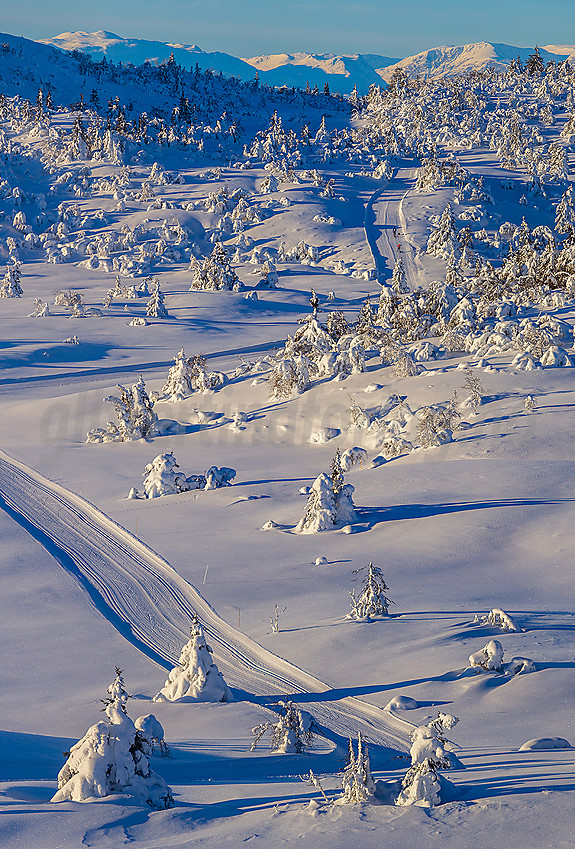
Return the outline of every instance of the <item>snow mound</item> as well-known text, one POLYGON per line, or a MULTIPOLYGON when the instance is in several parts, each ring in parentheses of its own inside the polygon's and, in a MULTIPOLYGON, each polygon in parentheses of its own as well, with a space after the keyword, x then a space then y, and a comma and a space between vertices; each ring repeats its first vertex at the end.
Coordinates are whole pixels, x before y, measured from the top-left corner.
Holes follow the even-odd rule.
POLYGON ((535 738, 525 742, 518 751, 540 750, 563 749, 568 749, 572 748, 571 744, 565 739, 560 737, 544 737, 540 738, 535 738))
POLYGON ((419 706, 418 702, 412 698, 407 696, 400 695, 391 699, 383 709, 387 711, 398 710, 410 710, 418 708, 419 706))

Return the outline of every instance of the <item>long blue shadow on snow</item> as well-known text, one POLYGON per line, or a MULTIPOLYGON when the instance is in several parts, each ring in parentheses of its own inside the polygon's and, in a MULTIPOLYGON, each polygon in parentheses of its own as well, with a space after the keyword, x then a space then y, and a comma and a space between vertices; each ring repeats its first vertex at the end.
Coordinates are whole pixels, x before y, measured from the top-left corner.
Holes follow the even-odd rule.
POLYGON ((366 523, 370 529, 383 522, 427 518, 469 511, 498 508, 505 508, 539 506, 548 506, 575 503, 575 498, 557 499, 542 499, 519 498, 515 499, 498 499, 482 501, 452 503, 391 505, 387 507, 375 508, 357 508, 361 524, 366 523))
POLYGON ((0 509, 4 510, 15 522, 26 530, 62 567, 65 571, 72 575, 81 587, 86 591, 95 607, 116 629, 125 639, 137 648, 146 656, 163 668, 168 671, 172 668, 172 664, 134 634, 130 624, 120 617, 107 603, 104 598, 90 582, 82 574, 68 553, 40 528, 31 523, 21 514, 13 509, 0 494, 0 509))

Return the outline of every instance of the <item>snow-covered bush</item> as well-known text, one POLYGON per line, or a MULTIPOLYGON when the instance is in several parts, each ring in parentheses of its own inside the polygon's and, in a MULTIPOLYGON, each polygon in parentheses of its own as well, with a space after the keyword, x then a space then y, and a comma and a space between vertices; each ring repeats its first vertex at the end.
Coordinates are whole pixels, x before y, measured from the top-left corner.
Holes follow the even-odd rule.
POLYGON ((474 653, 469 656, 469 665, 478 672, 483 671, 488 671, 503 672, 503 658, 504 650, 502 644, 497 640, 491 640, 478 652, 474 653))
POLYGON ((358 447, 354 447, 344 451, 341 455, 340 462, 341 468, 343 472, 349 471, 353 466, 358 464, 363 468, 367 467, 368 454, 365 449, 358 447))
POLYGON ((93 428, 87 435, 86 442, 95 443, 118 441, 132 441, 148 437, 154 424, 157 420, 157 415, 153 409, 153 403, 146 392, 144 379, 140 377, 139 381, 129 389, 119 384, 120 396, 107 396, 104 400, 114 406, 119 424, 108 422, 107 428, 93 428))
POLYGON ((309 363, 308 357, 300 356, 295 356, 279 360, 275 365, 269 377, 269 393, 271 397, 280 400, 301 394, 310 386, 309 363))
POLYGON ((342 792, 341 796, 336 800, 336 804, 356 804, 368 801, 375 796, 376 787, 371 773, 369 751, 368 746, 364 741, 360 732, 358 732, 357 755, 354 750, 352 739, 349 737, 347 760, 342 772, 341 780, 342 792))
POLYGON ((493 608, 487 615, 482 617, 481 620, 482 625, 486 626, 497 627, 504 631, 511 632, 520 632, 521 629, 510 616, 501 609, 497 608, 493 608))
POLYGON ((388 588, 381 569, 370 562, 367 566, 354 571, 355 575, 367 572, 362 580, 362 589, 358 598, 354 589, 350 591, 351 601, 351 609, 346 618, 362 621, 369 621, 374 616, 387 616, 389 612, 389 605, 395 603, 385 595, 388 588))
POLYGON ((87 801, 112 795, 121 794, 131 797, 139 804, 161 810, 173 807, 174 803, 170 789, 162 778, 150 769, 151 742, 143 730, 137 728, 126 712, 122 694, 112 695, 117 689, 117 681, 108 690, 109 696, 105 701, 106 721, 100 721, 90 727, 82 739, 71 748, 67 761, 58 774, 58 790, 52 798, 52 802, 69 801, 87 801))
POLYGON ((276 752, 301 754, 310 746, 314 735, 314 724, 312 716, 307 712, 295 707, 291 701, 278 701, 277 705, 280 709, 280 714, 277 722, 267 721, 251 729, 254 737, 250 750, 254 751, 261 738, 268 732, 271 736, 270 748, 276 752))
POLYGON ((205 491, 233 485, 232 482, 236 475, 236 470, 229 467, 220 467, 212 466, 205 473, 206 482, 204 487, 205 491))
POLYGON ((153 754, 163 757, 170 757, 170 750, 165 740, 165 735, 164 728, 156 717, 152 713, 138 717, 135 721, 135 726, 149 742, 153 754))
POLYGON ((438 775, 438 770, 451 768, 452 762, 445 748, 447 742, 443 735, 444 731, 453 728, 459 721, 454 715, 439 713, 438 717, 428 724, 417 727, 412 733, 411 760, 411 765, 402 781, 401 790, 394 804, 401 806, 415 805, 428 808, 442 803, 441 794, 443 780, 438 775))
POLYGON ((166 381, 162 389, 162 396, 173 402, 181 400, 196 392, 205 392, 221 388, 226 383, 226 376, 219 372, 206 372, 206 361, 202 354, 186 357, 183 347, 174 358, 174 365, 169 370, 166 381))
POLYGON ((194 614, 191 627, 191 635, 189 640, 184 646, 181 652, 178 665, 172 669, 164 686, 154 698, 154 702, 171 701, 176 701, 184 698, 200 702, 227 702, 232 701, 232 695, 222 675, 213 661, 210 648, 207 644, 198 616, 194 614))
POLYGON ((179 467, 173 454, 168 452, 157 456, 145 467, 144 476, 144 487, 146 498, 152 498, 181 493, 191 489, 186 477, 181 471, 177 471, 179 467))

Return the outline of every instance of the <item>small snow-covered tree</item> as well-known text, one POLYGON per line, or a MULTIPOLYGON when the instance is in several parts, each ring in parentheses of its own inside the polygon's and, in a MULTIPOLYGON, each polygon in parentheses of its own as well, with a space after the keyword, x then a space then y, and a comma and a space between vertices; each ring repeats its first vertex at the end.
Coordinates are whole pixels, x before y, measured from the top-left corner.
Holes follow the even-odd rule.
POLYGON ((157 416, 153 409, 153 403, 146 392, 144 379, 140 377, 139 381, 129 389, 119 384, 120 396, 108 396, 103 400, 112 404, 116 412, 118 424, 108 422, 107 428, 93 428, 87 435, 87 442, 133 441, 139 439, 148 437, 152 427, 157 420, 157 416))
POLYGON ((575 236, 575 209, 573 202, 572 184, 570 183, 558 204, 556 209, 555 220, 555 227, 558 233, 566 234, 572 238, 575 236))
POLYGON ((459 245, 454 213, 450 203, 448 203, 443 212, 436 227, 429 237, 427 244, 427 252, 434 255, 445 259, 453 263, 459 258, 459 245))
POLYGON ((214 246, 210 256, 193 262, 194 275, 191 290, 199 289, 212 290, 231 290, 239 284, 239 280, 231 264, 225 249, 219 241, 214 246))
POLYGON ((280 400, 288 398, 300 394, 310 386, 309 361, 307 357, 301 356, 293 356, 279 360, 275 365, 269 377, 269 393, 271 397, 280 400))
POLYGON ((481 405, 484 393, 484 390, 479 379, 470 368, 465 370, 465 385, 464 387, 469 394, 468 398, 463 403, 467 406, 471 406, 474 413, 477 413, 477 408, 481 405))
POLYGON ((174 358, 174 364, 170 369, 167 376, 166 382, 162 389, 162 394, 168 396, 170 401, 174 402, 181 400, 191 394, 198 388, 197 383, 200 373, 205 371, 206 359, 201 355, 195 355, 190 357, 186 357, 183 347, 174 358))
POLYGON ((200 702, 227 702, 232 701, 233 697, 221 673, 213 661, 210 648, 207 644, 197 613, 193 615, 190 638, 181 651, 178 665, 172 669, 164 686, 154 698, 155 702, 170 701, 176 701, 183 698, 187 698, 200 702))
POLYGON ((257 744, 264 735, 269 732, 271 736, 270 748, 276 752, 301 754, 310 746, 314 735, 314 725, 312 716, 307 712, 299 709, 290 701, 278 701, 277 705, 280 709, 280 714, 277 722, 268 721, 257 726, 252 729, 254 740, 249 750, 255 751, 257 744))
POLYGON ((428 808, 441 803, 441 781, 437 770, 450 768, 451 763, 445 748, 447 741, 443 735, 444 731, 452 728, 458 723, 458 718, 450 714, 439 713, 437 718, 428 724, 417 727, 412 733, 411 760, 411 765, 402 781, 402 788, 396 800, 396 806, 408 806, 415 805, 428 808))
POLYGON ((315 480, 311 487, 305 513, 295 529, 296 533, 310 534, 328 530, 357 521, 357 517, 352 499, 354 488, 351 484, 341 484, 341 488, 335 494, 332 480, 326 473, 321 473, 315 480))
POLYGON ((146 311, 146 317, 163 318, 170 317, 164 303, 164 296, 160 288, 159 281, 156 281, 153 288, 151 296, 147 304, 146 311))
POLYGON ((146 738, 149 742, 151 747, 152 753, 161 757, 170 757, 170 750, 165 740, 165 733, 162 725, 153 714, 149 714, 138 717, 135 721, 135 726, 146 738))
POLYGON ((504 650, 502 644, 497 640, 491 640, 478 652, 474 653, 469 656, 469 665, 478 672, 482 671, 488 671, 503 672, 503 660, 504 650))
POLYGON ((357 755, 354 750, 352 739, 349 737, 347 760, 342 772, 342 794, 337 800, 337 804, 356 804, 368 801, 375 793, 375 784, 371 772, 368 746, 364 741, 360 731, 358 732, 357 755))
POLYGON ((181 472, 174 456, 170 451, 156 457, 145 467, 144 476, 144 487, 146 498, 152 498, 181 493, 189 490, 190 488, 185 475, 181 472))
POLYGON ((0 288, 0 298, 9 298, 20 297, 23 293, 20 283, 21 279, 20 267, 18 263, 13 263, 7 266, 0 288))
POLYGON ((117 794, 124 794, 133 798, 137 803, 161 810, 173 807, 174 802, 170 789, 162 778, 150 769, 149 762, 151 751, 150 741, 144 731, 138 729, 125 711, 125 702, 116 675, 116 681, 108 688, 109 698, 105 700, 106 721, 101 721, 90 727, 82 739, 71 748, 67 760, 58 775, 58 790, 52 798, 52 802, 69 801, 85 801, 117 794), (116 699, 112 694, 116 692, 120 693, 116 699))
POLYGON ((408 290, 403 260, 400 256, 395 264, 390 285, 396 294, 404 294, 408 290))
POLYGON ((351 600, 351 611, 345 618, 365 621, 369 621, 372 616, 387 616, 389 612, 389 605, 394 603, 386 594, 388 588, 381 569, 370 562, 367 566, 354 571, 355 575, 367 572, 362 581, 363 588, 358 598, 354 590, 350 591, 351 600))
POLYGON ((107 687, 107 697, 101 700, 105 707, 103 708, 104 712, 108 706, 112 704, 117 704, 118 708, 125 714, 127 714, 127 710, 126 706, 128 701, 131 697, 127 692, 125 688, 125 682, 123 676, 123 671, 119 667, 115 667, 115 680, 107 687))

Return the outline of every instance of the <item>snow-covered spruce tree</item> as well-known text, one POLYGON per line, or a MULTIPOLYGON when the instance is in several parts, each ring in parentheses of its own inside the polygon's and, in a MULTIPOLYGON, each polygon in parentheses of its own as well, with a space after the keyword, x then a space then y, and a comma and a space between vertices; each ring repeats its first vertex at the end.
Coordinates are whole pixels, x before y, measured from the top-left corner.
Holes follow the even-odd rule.
POLYGON ((280 400, 301 394, 310 386, 309 359, 303 355, 284 358, 276 362, 269 378, 269 391, 270 397, 280 400))
POLYGON ((116 703, 119 709, 125 714, 127 714, 127 710, 126 706, 128 701, 131 697, 127 692, 125 688, 125 682, 123 676, 123 670, 115 666, 115 677, 113 682, 108 686, 106 698, 100 701, 105 705, 104 710, 110 705, 116 703))
POLYGON ((239 280, 231 264, 225 249, 219 241, 214 246, 210 256, 193 262, 194 275, 191 290, 199 289, 212 290, 231 290, 239 284, 239 280))
POLYGON ((432 807, 441 803, 442 780, 438 774, 438 770, 451 768, 451 761, 445 748, 447 742, 442 732, 452 728, 457 724, 458 718, 452 715, 439 713, 437 718, 426 725, 419 726, 412 732, 411 765, 402 781, 401 790, 395 802, 397 806, 409 806, 432 807))
POLYGON ((297 533, 310 534, 343 526, 358 521, 352 497, 355 488, 351 485, 336 481, 337 493, 335 490, 332 478, 322 472, 313 483, 309 495, 305 513, 295 529, 297 533))
POLYGON ((174 358, 174 365, 170 369, 167 376, 166 382, 162 389, 163 396, 169 396, 169 400, 173 402, 181 400, 193 393, 197 387, 197 382, 200 372, 205 371, 206 359, 201 355, 195 355, 190 357, 186 357, 183 347, 174 358))
POLYGON ((269 732, 271 736, 270 748, 276 752, 301 754, 310 746, 314 736, 314 725, 312 716, 307 711, 302 711, 293 705, 292 701, 277 701, 277 705, 280 709, 280 714, 277 722, 267 721, 251 729, 255 739, 250 748, 251 752, 255 750, 260 739, 269 732))
POLYGON ((185 698, 200 702, 227 702, 232 701, 233 697, 222 675, 213 661, 210 648, 207 644, 197 613, 193 615, 190 639, 184 646, 181 652, 178 665, 172 669, 164 686, 154 698, 155 702, 174 701, 185 698))
POLYGON ((119 384, 120 396, 108 396, 103 400, 114 405, 118 421, 117 425, 109 421, 106 428, 95 428, 88 432, 86 441, 90 443, 96 443, 118 441, 132 441, 143 438, 147 438, 154 424, 157 420, 157 416, 153 409, 153 403, 146 392, 144 379, 140 377, 139 381, 129 389, 119 384))
POLYGON ((362 621, 370 621, 372 616, 389 616, 389 605, 395 603, 385 594, 388 589, 381 569, 370 562, 367 566, 354 571, 354 575, 368 572, 362 580, 362 590, 358 598, 354 590, 350 591, 351 601, 351 610, 346 618, 362 621))
POLYGON ((457 426, 460 416, 457 404, 457 395, 455 391, 453 398, 445 404, 423 407, 419 412, 419 417, 417 425, 417 434, 419 446, 426 449, 438 446, 452 440, 453 431, 457 426))
POLYGON ((427 252, 451 262, 455 263, 459 256, 459 248, 458 237, 453 210, 450 203, 448 203, 442 214, 436 227, 432 232, 429 237, 427 245, 427 252))
POLYGON ((192 489, 186 477, 179 469, 176 459, 171 452, 166 452, 154 458, 150 463, 145 466, 144 477, 144 487, 146 498, 152 498, 181 493, 192 489))
POLYGON ((9 298, 20 297, 23 293, 20 283, 21 279, 20 267, 18 263, 14 263, 7 266, 0 288, 0 298, 9 298))
POLYGON ((465 370, 465 389, 469 394, 468 398, 464 400, 463 405, 472 407, 474 413, 476 413, 483 400, 484 390, 479 379, 470 368, 465 370))
POLYGON ((403 260, 400 256, 395 264, 390 285, 396 294, 403 294, 408 291, 408 290, 404 265, 403 260))
POLYGON ((570 183, 557 206, 555 218, 555 228, 558 233, 565 234, 572 238, 575 236, 575 210, 573 203, 572 185, 570 183))
POLYGON ((123 697, 123 683, 119 688, 117 675, 116 680, 108 689, 109 696, 105 701, 106 721, 100 721, 90 727, 82 739, 71 748, 67 761, 58 774, 58 790, 52 798, 52 802, 69 801, 84 801, 119 794, 131 796, 137 803, 161 810, 173 807, 174 802, 170 789, 162 778, 150 769, 151 742, 143 731, 138 729, 126 712, 123 697), (118 691, 118 698, 112 695, 118 691))
POLYGON ((146 311, 146 317, 162 318, 170 317, 164 303, 164 296, 160 288, 159 281, 156 281, 154 285, 150 299, 147 304, 146 311))
POLYGON ((336 800, 336 804, 356 804, 368 801, 375 795, 375 784, 371 772, 368 746, 364 741, 360 732, 358 732, 357 755, 354 750, 352 739, 349 737, 347 760, 342 772, 341 782, 342 786, 342 795, 336 800))

